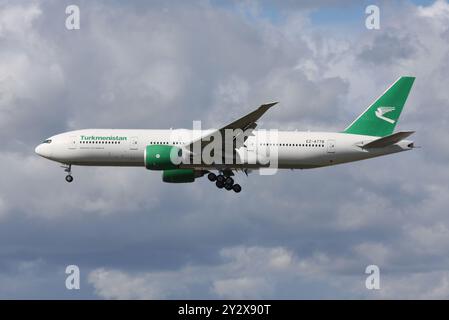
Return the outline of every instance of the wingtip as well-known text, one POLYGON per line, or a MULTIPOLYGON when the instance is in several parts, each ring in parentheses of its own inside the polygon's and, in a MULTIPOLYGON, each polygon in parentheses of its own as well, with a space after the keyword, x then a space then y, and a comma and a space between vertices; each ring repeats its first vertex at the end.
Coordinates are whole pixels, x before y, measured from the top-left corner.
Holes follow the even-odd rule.
POLYGON ((274 106, 275 105, 279 103, 278 101, 274 101, 276 102, 268 103, 261 106, 268 107, 269 108, 274 106))

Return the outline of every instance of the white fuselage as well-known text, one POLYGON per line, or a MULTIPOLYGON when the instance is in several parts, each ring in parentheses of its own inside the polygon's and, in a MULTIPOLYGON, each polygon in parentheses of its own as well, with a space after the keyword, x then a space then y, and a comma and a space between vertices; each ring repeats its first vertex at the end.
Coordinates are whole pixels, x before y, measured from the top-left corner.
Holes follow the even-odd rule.
MULTIPOLYGON (((46 158, 68 165, 103 166, 144 166, 144 154, 146 146, 153 144, 163 144, 181 147, 193 141, 192 137, 199 136, 200 133, 185 129, 155 130, 115 129, 84 129, 59 134, 49 138, 43 143, 36 147, 36 153, 46 158), (112 137, 102 140, 93 140, 88 137, 99 137, 112 137)), ((360 146, 378 138, 378 137, 341 133, 318 132, 278 131, 276 140, 278 168, 302 169, 319 167, 355 161, 413 149, 412 141, 404 140, 388 147, 365 149, 360 146)), ((257 155, 266 151, 266 144, 274 140, 264 141, 264 134, 254 131, 254 135, 249 137, 245 142, 244 147, 249 155, 257 155)), ((226 165, 208 164, 186 164, 179 166, 200 169, 240 169, 261 167, 257 164, 243 163, 226 165)), ((202 136, 209 131, 203 131, 202 136)))

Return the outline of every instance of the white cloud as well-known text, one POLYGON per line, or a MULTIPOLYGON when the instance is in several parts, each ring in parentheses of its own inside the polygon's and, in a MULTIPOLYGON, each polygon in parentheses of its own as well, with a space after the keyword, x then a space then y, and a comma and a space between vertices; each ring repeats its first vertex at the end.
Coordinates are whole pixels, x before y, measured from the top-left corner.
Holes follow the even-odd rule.
MULTIPOLYGON (((449 18, 449 4, 444 0, 436 0, 434 3, 428 6, 419 6, 418 9, 418 13, 419 15, 432 20, 435 19, 443 19, 448 20, 449 18)), ((443 21, 438 21, 441 22, 445 22, 443 21)))
POLYGON ((265 282, 267 281, 261 278, 247 277, 241 278, 227 279, 221 280, 217 280, 213 282, 213 290, 218 296, 222 298, 235 299, 243 299, 248 298, 250 299, 256 297, 260 298, 272 294, 272 289, 270 285, 265 282))
POLYGON ((151 281, 151 277, 145 276, 131 276, 123 272, 112 270, 106 270, 102 268, 93 271, 89 274, 88 281, 94 285, 97 294, 102 297, 108 299, 161 299, 166 298, 165 293, 159 291, 156 284, 151 281))
POLYGON ((202 286, 208 288, 216 297, 236 299, 259 298, 273 296, 278 276, 290 279, 297 276, 297 263, 293 253, 289 250, 279 247, 270 248, 264 247, 232 247, 220 250, 221 263, 216 265, 189 265, 175 271, 131 273, 117 270, 108 270, 104 268, 93 270, 88 277, 89 283, 93 285, 97 294, 103 298, 115 298, 122 299, 126 298, 151 299, 187 297, 194 293, 195 287, 202 286))
MULTIPOLYGON (((284 291, 299 290, 305 281, 314 281, 346 295, 355 295, 361 298, 431 298, 444 299, 449 293, 449 275, 446 271, 410 272, 394 273, 382 264, 387 262, 386 257, 391 253, 381 244, 365 243, 354 247, 354 251, 363 258, 360 262, 351 257, 332 257, 319 252, 309 257, 298 257, 289 250, 279 247, 231 247, 220 251, 221 263, 213 265, 188 265, 178 270, 168 271, 141 272, 137 273, 101 268, 89 273, 88 280, 99 297, 109 299, 164 299, 183 298, 197 295, 196 288, 207 288, 216 297, 227 299, 255 299, 279 297, 284 291), (365 288, 365 268, 369 263, 366 259, 380 263, 381 290, 373 292, 365 288)), ((202 298, 204 293, 199 293, 202 298)), ((307 297, 306 291, 303 296, 307 297)))
POLYGON ((30 33, 31 29, 32 31, 33 22, 43 13, 38 4, 33 3, 25 6, 16 4, 10 6, 2 7, 0 14, 0 37, 12 35, 16 37, 23 37, 30 33))
POLYGON ((389 299, 395 299, 399 298, 406 299, 447 299, 449 296, 449 273, 446 271, 433 271, 429 272, 404 274, 397 274, 388 276, 381 280, 381 290, 378 291, 380 298, 389 299))

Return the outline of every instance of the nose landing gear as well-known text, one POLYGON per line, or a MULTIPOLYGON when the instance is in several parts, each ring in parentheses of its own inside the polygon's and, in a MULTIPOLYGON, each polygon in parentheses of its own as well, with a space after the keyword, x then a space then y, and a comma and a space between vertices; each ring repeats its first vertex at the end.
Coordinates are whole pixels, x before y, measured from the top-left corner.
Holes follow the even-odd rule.
POLYGON ((232 190, 237 193, 241 192, 242 189, 240 185, 234 183, 234 179, 232 177, 221 174, 217 175, 211 172, 208 174, 208 178, 211 182, 215 182, 216 186, 220 189, 225 189, 229 191, 232 190))
POLYGON ((70 165, 62 166, 63 167, 65 172, 67 172, 67 174, 65 178, 65 180, 69 183, 71 183, 73 180, 73 176, 71 174, 71 165, 69 164, 70 165))

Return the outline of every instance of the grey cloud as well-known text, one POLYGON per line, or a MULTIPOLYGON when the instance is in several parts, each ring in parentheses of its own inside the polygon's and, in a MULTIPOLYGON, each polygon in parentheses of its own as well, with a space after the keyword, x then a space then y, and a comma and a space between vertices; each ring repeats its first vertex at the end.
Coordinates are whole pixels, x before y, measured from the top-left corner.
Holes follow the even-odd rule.
POLYGON ((403 59, 411 58, 416 52, 414 40, 409 37, 402 38, 402 39, 395 35, 398 32, 390 29, 388 33, 384 33, 374 38, 373 42, 368 45, 369 46, 364 47, 358 55, 358 57, 362 62, 371 63, 375 65, 383 64, 390 65, 393 63, 400 63, 402 58, 403 59))
POLYGON ((295 280, 303 275, 314 271, 309 269, 310 265, 299 261, 297 257, 290 251, 281 247, 233 247, 220 250, 221 262, 213 266, 196 265, 187 266, 178 270, 132 274, 116 270, 109 270, 102 268, 92 271, 87 278, 101 297, 108 298, 138 298, 142 299, 179 298, 195 295, 194 289, 201 288, 211 292, 213 298, 257 298, 271 297, 275 294, 283 294, 276 286, 283 285, 289 280, 295 280))
POLYGON ((365 298, 442 297, 446 294, 447 243, 447 136, 448 94, 446 88, 448 50, 444 10, 408 5, 406 10, 391 9, 397 17, 382 19, 386 30, 377 36, 325 34, 308 21, 307 12, 293 6, 283 20, 275 23, 257 16, 249 19, 232 8, 209 2, 189 4, 98 2, 81 2, 82 29, 73 33, 63 29, 65 4, 56 1, 28 3, 7 2, 1 3, 0 36, 0 119, 2 136, 0 202, 0 282, 9 284, 0 291, 0 297, 133 298, 174 297, 173 288, 179 288, 183 297, 365 298), (220 191, 203 179, 191 185, 169 185, 161 183, 160 174, 139 168, 74 168, 75 184, 67 185, 58 166, 33 155, 34 144, 51 134, 79 127, 190 127, 192 118, 204 120, 204 126, 218 126, 268 100, 280 100, 281 104, 263 119, 263 128, 282 127, 292 129, 341 130, 400 74, 413 74, 418 77, 398 128, 418 130, 414 137, 423 149, 369 161, 311 171, 281 172, 274 176, 237 176, 245 188, 241 196, 220 191), (364 290, 364 267, 378 262, 385 277, 379 294, 364 290), (359 57, 360 51, 370 47, 371 61, 378 61, 385 53, 376 47, 386 38, 388 42, 397 39, 400 50, 389 53, 396 58, 374 66, 359 57), (64 290, 64 267, 73 263, 80 265, 83 283, 80 293, 64 290), (290 265, 283 274, 259 254, 268 254, 280 251, 277 263, 290 265), (247 253, 258 267, 245 260, 241 253, 247 253), (413 41, 412 55, 402 52, 413 41))

